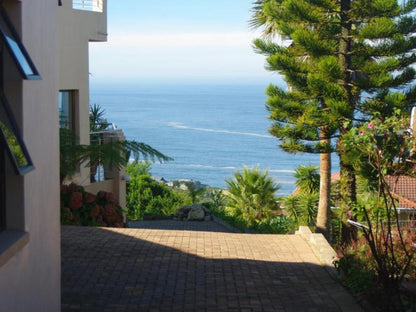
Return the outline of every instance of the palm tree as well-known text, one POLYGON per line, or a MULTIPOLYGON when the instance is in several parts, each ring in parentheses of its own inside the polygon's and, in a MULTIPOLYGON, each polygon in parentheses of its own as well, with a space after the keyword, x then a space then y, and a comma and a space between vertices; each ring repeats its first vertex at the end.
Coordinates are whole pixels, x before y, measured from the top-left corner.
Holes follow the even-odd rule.
POLYGON ((260 171, 258 167, 251 169, 244 167, 242 173, 240 170, 234 174, 234 179, 226 181, 228 188, 228 194, 227 192, 228 202, 226 208, 233 215, 246 221, 248 226, 265 218, 271 217, 272 212, 279 208, 275 195, 276 191, 281 188, 275 183, 273 178, 268 177, 268 171, 260 171))
POLYGON ((318 168, 318 166, 303 166, 301 165, 296 168, 294 176, 297 179, 295 183, 297 187, 298 187, 300 192, 305 193, 309 193, 309 194, 313 193, 318 192, 319 189, 320 177, 319 173, 317 172, 318 168))
POLYGON ((298 188, 297 194, 288 197, 284 199, 285 210, 294 221, 299 225, 315 226, 317 223, 317 204, 319 202, 320 177, 317 166, 298 166, 295 171, 296 180, 295 184, 298 188))
MULTIPOLYGON (((60 179, 62 183, 66 177, 72 176, 75 172, 76 166, 86 161, 88 166, 93 167, 99 164, 108 166, 119 169, 126 166, 131 156, 136 160, 140 159, 144 159, 153 161, 157 160, 161 162, 173 160, 173 159, 144 143, 132 140, 118 141, 112 141, 104 143, 99 138, 103 133, 92 133, 91 144, 87 145, 79 144, 79 140, 72 130, 64 128, 60 128, 60 179)), ((104 110, 98 105, 94 105, 90 110, 90 128, 96 132, 104 130, 107 126, 107 122, 104 118, 104 110)))

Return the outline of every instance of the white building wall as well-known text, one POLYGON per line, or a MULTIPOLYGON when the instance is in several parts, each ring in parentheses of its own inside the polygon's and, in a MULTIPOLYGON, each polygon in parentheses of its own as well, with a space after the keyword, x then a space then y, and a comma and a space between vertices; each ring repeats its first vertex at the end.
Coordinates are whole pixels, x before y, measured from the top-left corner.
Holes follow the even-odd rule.
MULTIPOLYGON (((4 0, 3 4, 12 16, 14 25, 18 28, 24 44, 42 77, 40 81, 22 81, 16 73, 12 63, 7 64, 5 90, 15 114, 29 152, 36 169, 22 177, 16 176, 9 166, 6 177, 7 195, 8 229, 27 233, 26 241, 13 245, 5 252, 11 255, 0 263, 0 310, 17 312, 22 311, 60 311, 60 232, 59 209, 59 146, 58 109, 57 105, 59 84, 58 65, 58 2, 49 0, 4 0)), ((7 232, 0 232, 0 240, 6 241, 7 232)))
MULTIPOLYGON (((77 109, 75 113, 76 129, 81 144, 89 144, 89 73, 89 41, 107 41, 107 2, 103 0, 103 12, 97 12, 77 10, 72 9, 72 1, 62 1, 63 5, 59 9, 59 33, 60 45, 59 56, 60 67, 59 90, 78 90, 77 109)), ((74 176, 72 180, 79 184, 84 185, 90 184, 89 169, 81 166, 80 173, 74 176)))

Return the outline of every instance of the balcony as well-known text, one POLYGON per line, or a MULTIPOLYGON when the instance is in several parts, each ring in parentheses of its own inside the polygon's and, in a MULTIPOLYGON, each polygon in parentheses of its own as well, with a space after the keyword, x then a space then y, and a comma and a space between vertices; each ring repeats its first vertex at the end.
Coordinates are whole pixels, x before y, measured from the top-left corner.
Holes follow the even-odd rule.
POLYGON ((78 10, 88 11, 97 12, 103 12, 103 0, 73 0, 72 3, 72 8, 78 10))

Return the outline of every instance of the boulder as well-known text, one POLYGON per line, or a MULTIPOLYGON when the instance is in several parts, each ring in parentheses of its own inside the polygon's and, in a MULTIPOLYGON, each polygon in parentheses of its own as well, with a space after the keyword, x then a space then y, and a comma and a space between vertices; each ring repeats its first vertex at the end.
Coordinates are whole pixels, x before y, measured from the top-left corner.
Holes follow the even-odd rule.
POLYGON ((189 213, 192 208, 192 206, 180 206, 180 207, 177 211, 175 215, 175 218, 179 220, 183 220, 187 218, 189 213))
POLYGON ((193 220, 197 221, 201 221, 205 220, 205 212, 202 206, 200 205, 193 205, 191 209, 188 213, 187 220, 189 221, 193 220))

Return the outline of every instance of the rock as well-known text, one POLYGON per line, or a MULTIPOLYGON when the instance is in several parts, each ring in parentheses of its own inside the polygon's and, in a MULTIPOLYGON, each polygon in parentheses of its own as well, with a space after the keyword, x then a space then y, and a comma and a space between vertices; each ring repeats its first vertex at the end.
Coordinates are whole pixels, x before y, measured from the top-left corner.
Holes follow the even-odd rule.
POLYGON ((200 221, 205 219, 205 212, 202 206, 200 205, 193 205, 191 209, 188 213, 187 220, 189 221, 193 220, 200 221))
POLYGON ((189 213, 192 208, 192 206, 180 206, 180 207, 177 211, 175 215, 175 219, 176 218, 179 220, 183 220, 187 218, 189 213))

